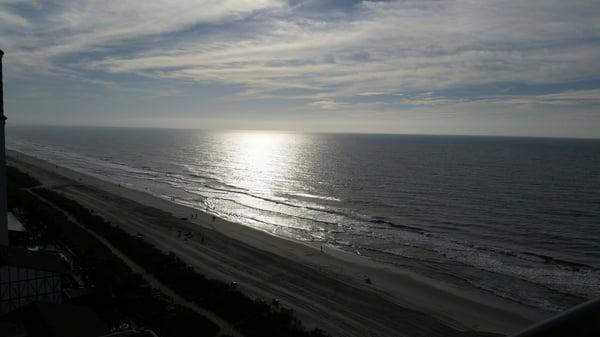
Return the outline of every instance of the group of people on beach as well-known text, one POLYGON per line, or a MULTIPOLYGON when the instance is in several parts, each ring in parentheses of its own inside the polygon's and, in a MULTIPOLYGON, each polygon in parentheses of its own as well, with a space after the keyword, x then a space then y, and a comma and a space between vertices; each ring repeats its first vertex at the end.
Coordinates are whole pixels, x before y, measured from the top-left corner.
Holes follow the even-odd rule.
MULTIPOLYGON (((192 219, 198 219, 198 213, 192 213, 190 217, 192 219)), ((212 219, 213 222, 217 221, 216 220, 216 218, 213 214, 212 219)))

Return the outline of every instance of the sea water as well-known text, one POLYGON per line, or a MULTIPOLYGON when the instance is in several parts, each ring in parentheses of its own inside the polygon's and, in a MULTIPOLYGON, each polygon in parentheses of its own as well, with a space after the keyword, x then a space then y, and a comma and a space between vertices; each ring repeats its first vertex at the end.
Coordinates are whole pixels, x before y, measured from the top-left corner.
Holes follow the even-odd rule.
POLYGON ((449 136, 334 134, 310 134, 242 131, 218 132, 191 130, 113 128, 10 126, 7 131, 7 147, 98 177, 151 193, 279 236, 333 246, 464 288, 492 294, 548 311, 560 311, 600 294, 600 140, 449 136))

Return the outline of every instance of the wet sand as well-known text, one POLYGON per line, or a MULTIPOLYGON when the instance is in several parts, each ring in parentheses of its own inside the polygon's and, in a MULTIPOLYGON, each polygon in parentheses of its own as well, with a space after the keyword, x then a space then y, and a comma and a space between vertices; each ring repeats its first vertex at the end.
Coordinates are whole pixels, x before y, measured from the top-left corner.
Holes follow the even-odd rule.
POLYGON ((545 314, 496 297, 468 294, 411 273, 374 262, 360 256, 326 247, 321 253, 319 246, 280 238, 248 227, 217 218, 213 220, 212 215, 136 190, 115 184, 12 151, 7 151, 8 163, 39 179, 46 188, 61 192, 133 234, 142 234, 147 241, 166 251, 175 253, 201 273, 227 282, 236 281, 240 289, 251 296, 267 299, 278 298, 282 305, 293 309, 307 326, 324 329, 334 336, 452 336, 461 331, 477 330, 506 334, 515 332, 544 318, 545 314), (364 282, 367 277, 372 283, 364 282))

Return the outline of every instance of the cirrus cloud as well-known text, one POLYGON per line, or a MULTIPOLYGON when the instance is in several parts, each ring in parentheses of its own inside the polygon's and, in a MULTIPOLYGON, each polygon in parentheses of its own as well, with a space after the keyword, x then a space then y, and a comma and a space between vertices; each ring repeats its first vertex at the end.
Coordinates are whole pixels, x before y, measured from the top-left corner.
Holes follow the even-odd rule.
MULTIPOLYGON (((100 84, 136 91, 140 83, 167 83, 171 86, 211 86, 240 101, 275 102, 282 113, 295 113, 301 107, 326 111, 351 111, 355 117, 361 109, 377 109, 387 114, 426 105, 449 109, 456 107, 456 102, 475 102, 494 106, 499 99, 504 106, 533 102, 567 107, 586 104, 590 111, 597 109, 597 92, 600 84, 600 4, 590 1, 571 1, 549 0, 541 2, 502 0, 493 1, 449 0, 350 1, 344 4, 332 1, 235 0, 205 1, 83 1, 47 2, 10 0, 0 5, 0 43, 12 52, 9 76, 24 78, 34 73, 85 81, 92 77, 100 84)), ((377 111, 364 111, 369 116, 377 111)))

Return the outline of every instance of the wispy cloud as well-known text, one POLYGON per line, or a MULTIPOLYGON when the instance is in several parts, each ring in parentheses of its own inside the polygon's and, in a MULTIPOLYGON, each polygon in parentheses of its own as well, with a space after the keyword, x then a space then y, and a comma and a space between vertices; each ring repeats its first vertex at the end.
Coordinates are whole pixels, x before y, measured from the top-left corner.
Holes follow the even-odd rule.
POLYGON ((503 82, 532 83, 553 83, 600 76, 600 50, 598 43, 600 32, 596 17, 589 12, 599 10, 589 2, 566 3, 557 0, 525 4, 512 1, 496 1, 476 4, 470 1, 398 1, 393 2, 363 2, 350 13, 327 22, 306 18, 270 16, 252 24, 255 34, 239 40, 235 35, 228 39, 209 43, 182 41, 182 49, 171 51, 149 50, 130 57, 109 57, 93 62, 91 68, 116 73, 139 73, 190 80, 239 84, 266 91, 290 87, 319 89, 333 96, 362 95, 366 92, 402 90, 439 90, 453 87, 503 82))
POLYGON ((131 76, 150 80, 233 87, 238 99, 275 99, 301 101, 304 108, 328 111, 357 111, 357 107, 379 108, 388 111, 419 106, 438 106, 464 102, 530 104, 597 104, 600 66, 600 4, 594 1, 438 0, 352 1, 342 4, 338 1, 279 0, 129 1, 63 1, 9 0, 0 4, 0 44, 10 51, 9 75, 19 77, 45 72, 80 80, 96 76, 100 82, 110 86, 131 86, 131 76), (530 91, 519 93, 505 88, 527 86, 530 91), (573 88, 569 85, 583 82, 589 85, 573 88), (481 88, 489 88, 484 95, 481 88))
POLYGON ((309 104, 310 106, 315 107, 319 109, 326 110, 339 110, 348 105, 348 104, 338 102, 330 100, 323 100, 319 101, 316 101, 309 104))
MULTIPOLYGON (((15 62, 22 67, 46 65, 45 69, 65 67, 70 65, 59 62, 61 58, 71 54, 97 52, 101 55, 111 54, 112 49, 137 39, 176 32, 203 23, 208 23, 238 20, 256 11, 284 6, 285 2, 277 0, 267 0, 173 1, 159 0, 137 1, 80 1, 76 0, 39 2, 34 0, 10 1, 0 4, 1 26, 3 32, 1 41, 12 47, 15 62)), ((161 46, 151 46, 157 48, 161 46)))

